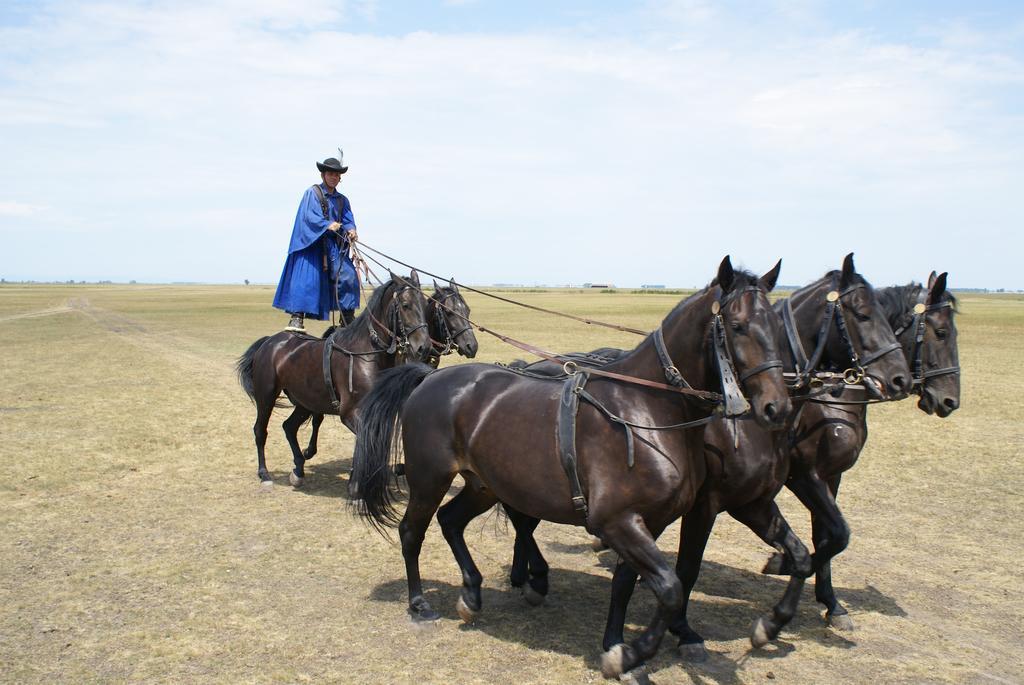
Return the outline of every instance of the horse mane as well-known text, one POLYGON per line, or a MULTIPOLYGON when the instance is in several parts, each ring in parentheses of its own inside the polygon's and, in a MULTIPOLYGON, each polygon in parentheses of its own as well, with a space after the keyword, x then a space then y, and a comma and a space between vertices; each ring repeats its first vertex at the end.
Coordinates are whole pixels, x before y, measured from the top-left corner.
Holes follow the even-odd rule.
POLYGON ((354 342, 354 338, 359 335, 358 331, 362 330, 362 325, 369 317, 369 312, 375 312, 380 309, 381 305, 386 293, 396 283, 392 278, 375 288, 365 306, 358 316, 348 325, 343 327, 335 336, 335 341, 344 347, 346 343, 354 342))
MULTIPOLYGON (((759 276, 747 270, 736 269, 734 272, 734 278, 733 289, 751 286, 759 287, 759 276)), ((662 325, 670 318, 677 314, 677 312, 688 304, 691 300, 703 295, 711 288, 719 285, 717 276, 706 286, 681 301, 666 315, 662 321, 662 325)))
MULTIPOLYGON (((926 286, 915 281, 908 284, 877 289, 876 294, 888 321, 894 330, 905 323, 908 316, 912 315, 914 306, 919 302, 922 290, 927 290, 926 286)), ((958 303, 954 295, 948 289, 943 292, 942 302, 948 301, 954 312, 958 312, 958 303)))

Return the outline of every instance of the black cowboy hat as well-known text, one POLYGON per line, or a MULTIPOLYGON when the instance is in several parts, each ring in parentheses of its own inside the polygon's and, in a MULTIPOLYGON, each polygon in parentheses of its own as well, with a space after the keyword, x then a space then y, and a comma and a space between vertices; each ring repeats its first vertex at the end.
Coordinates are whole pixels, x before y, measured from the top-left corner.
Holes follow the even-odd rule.
POLYGON ((320 172, 325 172, 330 171, 339 172, 343 174, 347 172, 348 168, 347 166, 343 166, 343 153, 340 147, 339 149, 339 158, 328 158, 322 162, 317 162, 317 167, 320 172))

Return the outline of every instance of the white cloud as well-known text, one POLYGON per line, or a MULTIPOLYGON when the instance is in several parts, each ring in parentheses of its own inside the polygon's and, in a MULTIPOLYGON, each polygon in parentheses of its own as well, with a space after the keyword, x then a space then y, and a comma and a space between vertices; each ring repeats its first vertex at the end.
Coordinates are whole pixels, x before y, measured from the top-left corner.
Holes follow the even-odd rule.
POLYGON ((25 203, 10 201, 0 201, 0 216, 15 217, 27 217, 35 215, 42 212, 47 211, 47 207, 25 203))
MULTIPOLYGON (((968 216, 981 224, 978 235, 1023 216, 1013 187, 1024 165, 1019 113, 1000 102, 1007 86, 1019 86, 1024 73, 1015 55, 959 42, 929 48, 885 42, 858 32, 751 37, 752 27, 736 32, 718 7, 704 2, 654 3, 664 23, 637 37, 560 33, 443 35, 426 32, 381 36, 338 30, 356 19, 377 17, 375 3, 232 1, 214 4, 66 5, 36 26, 1 29, 0 98, 0 151, 8 158, 0 181, 27 205, 70 204, 93 236, 104 235, 115 252, 137 238, 142 226, 175 239, 133 259, 150 260, 146 278, 271 280, 277 276, 299 194, 316 176, 312 164, 342 145, 352 169, 344 181, 366 240, 421 256, 437 269, 472 281, 558 282, 590 280, 590 268, 621 283, 658 282, 688 285, 706 281, 723 253, 756 256, 786 257, 785 282, 800 282, 835 266, 848 249, 862 249, 860 265, 881 264, 892 280, 909 278, 906 256, 886 253, 912 249, 924 274, 936 266, 970 273, 970 254, 949 254, 948 241, 921 241, 920 231, 952 233, 968 216), (209 249, 225 249, 216 271, 191 256, 209 249), (244 262, 231 247, 231 237, 247 241, 244 262), (61 160, 58 192, 51 182, 54 159, 61 160), (530 247, 540 235, 550 250, 530 247)), ((813 20, 813 4, 787 3, 786 15, 813 20)), ((975 285, 991 275, 991 267, 977 267, 975 285)))

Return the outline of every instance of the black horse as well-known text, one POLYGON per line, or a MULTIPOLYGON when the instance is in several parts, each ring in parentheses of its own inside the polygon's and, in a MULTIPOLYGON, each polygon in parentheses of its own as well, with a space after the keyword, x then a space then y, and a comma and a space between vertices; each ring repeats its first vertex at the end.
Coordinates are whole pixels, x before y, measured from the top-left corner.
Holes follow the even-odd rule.
MULTIPOLYGON (((425 356, 425 362, 436 368, 439 364, 441 357, 456 352, 460 355, 469 358, 474 358, 478 350, 478 343, 469 320, 470 309, 454 282, 447 286, 440 286, 434 281, 435 291, 427 301, 427 321, 430 347, 425 356)), ((316 455, 319 430, 325 414, 317 413, 312 415, 310 436, 307 446, 302 452, 304 461, 309 461, 316 455)), ((350 492, 354 497, 358 497, 358 489, 354 480, 350 479, 349 486, 350 492)), ((399 353, 395 365, 405 362, 405 353, 399 353)), ((326 339, 334 329, 330 328, 323 334, 326 339)))
POLYGON ((712 284, 679 304, 634 351, 598 370, 581 368, 564 380, 531 376, 493 365, 463 364, 436 371, 424 365, 410 364, 385 372, 363 403, 353 465, 364 496, 362 514, 377 526, 398 524, 409 587, 409 610, 415 619, 431 620, 440 616, 423 598, 418 559, 425 531, 456 475, 462 475, 467 485, 437 513, 440 525, 462 571, 463 585, 457 608, 464 620, 471 620, 481 608, 481 576, 463 539, 466 524, 500 500, 519 512, 538 519, 584 526, 600 537, 639 573, 658 600, 658 609, 647 631, 630 645, 616 645, 602 656, 602 672, 613 677, 633 668, 654 655, 669 623, 682 606, 682 584, 654 542, 665 526, 690 510, 706 475, 701 430, 647 430, 680 427, 708 416, 708 404, 690 398, 710 397, 692 387, 720 387, 736 402, 734 371, 744 375, 754 417, 768 427, 782 427, 791 409, 770 325, 767 295, 775 280, 734 271, 727 256, 712 284), (409 500, 404 516, 399 517, 388 475, 396 423, 401 426, 409 500))
MULTIPOLYGON (((679 637, 679 651, 686 659, 699 660, 707 657, 702 638, 687 622, 688 599, 698 575, 705 547, 718 514, 726 510, 784 556, 792 578, 780 602, 756 623, 751 640, 757 648, 774 639, 795 614, 804 579, 811 573, 811 558, 773 501, 789 475, 788 433, 766 430, 748 417, 713 420, 704 431, 704 445, 708 474, 696 503, 683 522, 676 569, 684 590, 684 605, 669 629, 679 637)), ((893 349, 894 339, 885 318, 867 283, 854 269, 852 256, 846 257, 842 271, 828 273, 819 280, 795 292, 789 301, 795 330, 809 349, 817 348, 820 336, 823 350, 809 370, 848 368, 880 350, 893 349), (829 304, 831 292, 837 293, 841 309, 829 304), (820 322, 830 316, 827 328, 820 322), (841 315, 844 326, 835 325, 841 315), (845 314, 844 308, 852 309, 852 315, 845 314)), ((537 604, 547 590, 546 565, 531 535, 537 521, 509 511, 517 532, 511 576, 513 586, 524 586, 527 600, 537 604)), ((622 641, 626 606, 635 586, 636 573, 622 563, 616 569, 604 643, 606 649, 622 641)), ((898 356, 882 354, 870 371, 889 392, 903 393, 907 369, 898 356)), ((623 352, 604 347, 580 358, 579 363, 605 363, 623 352)), ((778 345, 784 348, 788 343, 779 303, 771 321, 778 345)), ((551 363, 545 362, 526 367, 537 372, 557 372, 551 363)), ((792 354, 787 369, 795 371, 792 354)))
POLYGON ((295 408, 282 425, 293 454, 294 467, 288 479, 295 486, 301 486, 306 458, 300 448, 297 437, 298 429, 314 414, 337 414, 349 430, 355 431, 357 402, 370 388, 381 370, 392 367, 406 354, 419 359, 430 349, 425 310, 425 298, 420 290, 418 275, 414 270, 407 279, 393 276, 374 291, 362 313, 348 326, 335 329, 324 339, 284 331, 256 340, 236 363, 239 382, 258 408, 254 429, 258 460, 258 476, 264 482, 272 482, 264 460, 268 421, 283 391, 295 408))
MULTIPOLYGON (((845 523, 835 520, 838 510, 835 501, 843 473, 854 466, 867 439, 867 407, 855 391, 847 391, 837 397, 825 397, 804 407, 795 430, 791 448, 792 474, 788 485, 810 509, 815 550, 815 598, 825 606, 827 622, 839 629, 853 629, 848 612, 836 598, 831 580, 831 558, 845 548, 849 533, 845 523)), ((919 395, 918 407, 924 412, 945 418, 959 407, 960 384, 956 326, 954 319, 956 300, 947 289, 947 273, 936 276, 933 271, 926 287, 916 283, 878 290, 882 310, 901 345, 904 359, 911 367, 914 392, 919 395)), ((789 562, 776 556, 766 566, 767 571, 789 573, 789 562)))

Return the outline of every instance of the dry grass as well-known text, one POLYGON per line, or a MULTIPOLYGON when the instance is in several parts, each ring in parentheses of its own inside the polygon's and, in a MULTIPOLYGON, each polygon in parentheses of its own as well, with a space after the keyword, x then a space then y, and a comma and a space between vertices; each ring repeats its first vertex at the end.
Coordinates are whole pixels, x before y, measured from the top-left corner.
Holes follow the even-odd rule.
MULTIPOLYGON (((349 514, 343 492, 354 439, 335 422, 325 422, 320 454, 307 468, 307 487, 295 491, 285 484, 290 461, 276 413, 267 453, 277 486, 263 489, 256 479, 251 427, 254 411, 233 377, 232 363, 251 341, 284 325, 266 287, 0 287, 0 459, 6 476, 0 484, 0 680, 11 682, 600 682, 597 661, 607 599, 610 558, 589 552, 585 531, 544 524, 537 533, 552 568, 552 593, 546 606, 531 609, 505 582, 513 538, 493 516, 482 517, 466 535, 485 578, 485 612, 474 627, 461 627, 454 610, 460 575, 435 525, 424 546, 423 571, 429 595, 445 617, 434 629, 412 628, 405 615, 405 578, 400 552, 349 514)), ((1018 574, 1022 536, 1021 402, 1013 381, 1024 347, 1024 300, 1007 296, 964 296, 961 319, 962 409, 945 421, 923 415, 910 401, 871 410, 872 436, 859 464, 844 480, 840 501, 855 533, 850 547, 834 566, 837 590, 857 624, 856 632, 840 635, 823 626, 809 589, 796 619, 774 648, 751 653, 747 640, 750 623, 780 596, 783 581, 757 573, 769 551, 742 527, 723 516, 712 539, 690 614, 713 657, 703 666, 680 665, 668 643, 650 667, 656 683, 847 682, 1020 682, 1024 637, 1022 587, 1018 574)), ((471 296, 475 319, 552 350, 578 350, 604 345, 632 346, 635 337, 555 319, 471 296)), ((550 292, 515 295, 536 304, 650 329, 679 296, 550 292)), ((810 539, 806 513, 785 493, 781 504, 802 537, 810 539)), ((634 627, 645 624, 654 606, 648 592, 640 590, 629 615, 634 627)), ((510 360, 517 352, 482 336, 482 361, 510 360)), ((679 533, 676 525, 663 536, 662 547, 671 556, 679 533)))

